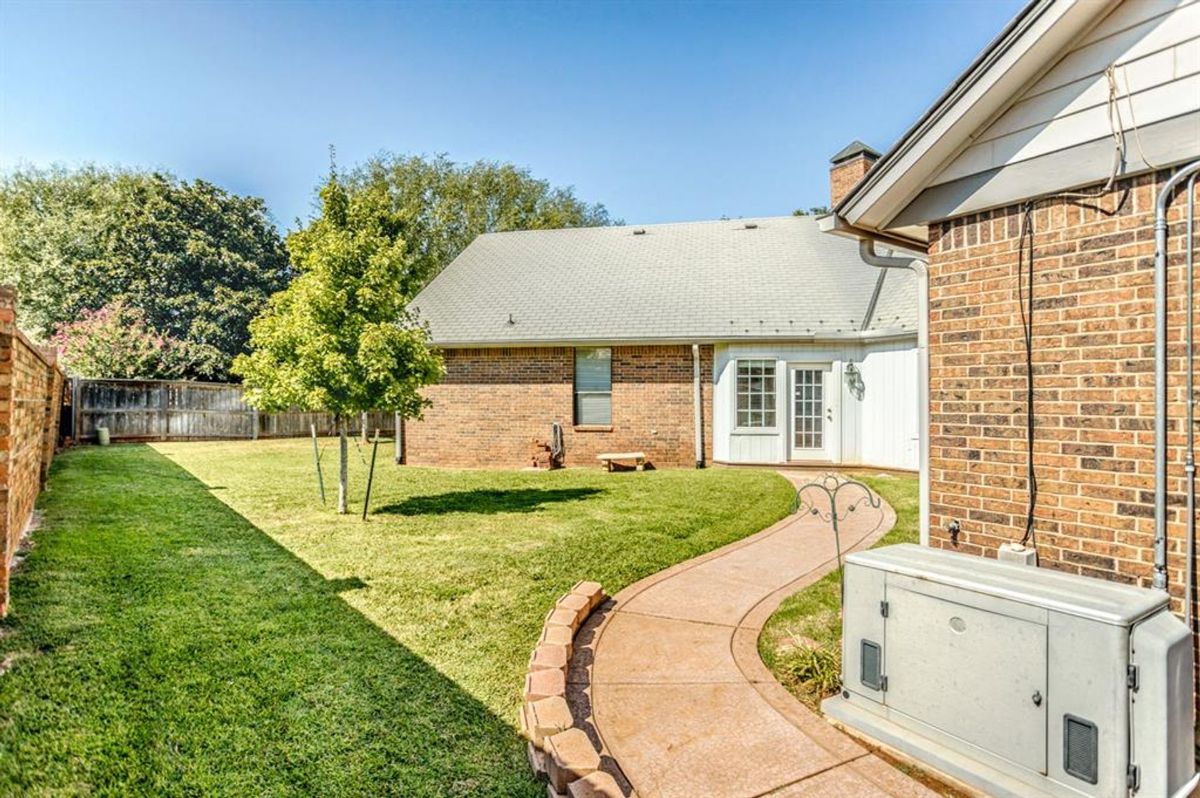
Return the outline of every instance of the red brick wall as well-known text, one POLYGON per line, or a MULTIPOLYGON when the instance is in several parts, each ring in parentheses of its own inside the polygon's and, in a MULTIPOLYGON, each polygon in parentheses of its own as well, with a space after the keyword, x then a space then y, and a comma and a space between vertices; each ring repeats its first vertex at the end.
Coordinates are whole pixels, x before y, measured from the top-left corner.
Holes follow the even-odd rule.
POLYGON ((860 182, 877 159, 861 154, 850 159, 833 165, 830 171, 830 201, 831 207, 836 205, 860 182))
POLYGON ((64 374, 56 367, 53 357, 41 351, 25 338, 16 327, 16 292, 10 287, 0 285, 0 618, 7 613, 10 570, 22 536, 28 526, 36 498, 44 484, 57 437, 64 374))
MULTIPOLYGON (((1052 568, 1148 586, 1153 561, 1154 204, 1160 175, 1124 181, 1095 201, 1040 201, 1035 212, 1034 347, 1036 468, 1039 488, 1036 520, 1041 563, 1052 568)), ((1011 207, 944 222, 930 228, 931 537, 935 546, 951 546, 945 527, 954 518, 962 524, 959 550, 992 556, 998 543, 1022 535, 1026 510, 1025 351, 1017 300, 1017 252, 1022 209, 1011 207)), ((1184 255, 1184 196, 1173 204, 1169 266, 1169 576, 1173 595, 1181 597, 1184 587, 1184 255)))
MULTIPOLYGON (((573 427, 573 391, 574 349, 567 347, 445 350, 446 376, 442 383, 425 389, 433 403, 421 420, 405 422, 405 454, 407 463, 421 465, 511 468, 528 465, 530 440, 548 441, 552 421, 563 425, 568 466, 598 466, 595 455, 605 451, 644 451, 652 463, 661 467, 694 465, 693 368, 691 346, 612 347, 612 428, 588 429, 573 427)), ((706 460, 711 458, 711 434, 713 347, 701 346, 702 401, 706 460)))

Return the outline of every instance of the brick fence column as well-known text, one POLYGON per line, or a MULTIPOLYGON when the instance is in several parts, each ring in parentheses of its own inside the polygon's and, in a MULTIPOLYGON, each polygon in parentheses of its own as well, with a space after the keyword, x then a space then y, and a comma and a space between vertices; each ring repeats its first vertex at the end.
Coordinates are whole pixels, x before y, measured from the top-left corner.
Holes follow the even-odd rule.
POLYGON ((9 489, 10 457, 12 449, 12 414, 13 408, 12 385, 14 356, 13 349, 16 333, 15 313, 16 303, 16 289, 10 286, 0 286, 0 617, 6 616, 8 610, 9 574, 20 530, 11 523, 9 507, 9 489))

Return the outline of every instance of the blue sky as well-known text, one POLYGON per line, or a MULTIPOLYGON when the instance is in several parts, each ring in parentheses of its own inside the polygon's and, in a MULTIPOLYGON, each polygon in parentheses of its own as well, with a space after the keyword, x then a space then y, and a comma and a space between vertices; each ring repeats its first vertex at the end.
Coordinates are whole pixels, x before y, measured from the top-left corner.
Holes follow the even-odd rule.
POLYGON ((779 214, 826 202, 828 157, 856 137, 883 151, 900 135, 1022 6, 1018 0, 808 3, 305 3, 297 2, 81 3, 0 1, 0 165, 94 162, 167 169, 185 178, 202 177, 235 191, 264 197, 282 229, 312 209, 313 188, 327 170, 330 143, 345 167, 384 149, 399 153, 446 153, 456 160, 497 159, 521 164, 631 223, 779 214))

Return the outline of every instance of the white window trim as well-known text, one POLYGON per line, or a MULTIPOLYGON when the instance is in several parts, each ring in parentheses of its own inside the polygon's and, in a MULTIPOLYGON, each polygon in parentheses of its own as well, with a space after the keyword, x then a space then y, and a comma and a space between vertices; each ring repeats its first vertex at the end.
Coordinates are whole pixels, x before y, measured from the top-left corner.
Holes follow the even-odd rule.
POLYGON ((731 427, 731 434, 746 435, 779 436, 781 429, 779 422, 779 378, 778 373, 779 357, 772 355, 761 356, 738 356, 732 359, 734 370, 732 389, 733 394, 731 405, 732 418, 731 427), (740 364, 744 361, 764 361, 772 364, 771 376, 774 383, 774 406, 775 424, 771 426, 740 426, 739 421, 739 411, 738 407, 740 370, 740 364))
POLYGON ((824 452, 828 461, 841 464, 842 452, 842 368, 844 361, 819 359, 810 360, 798 359, 785 362, 786 381, 787 425, 783 435, 785 450, 785 457, 788 462, 803 462, 805 458, 795 458, 796 451, 811 451, 794 449, 794 414, 792 404, 794 400, 794 370, 799 369, 820 370, 826 372, 832 382, 830 390, 826 391, 826 408, 833 411, 832 426, 826 430, 824 452))

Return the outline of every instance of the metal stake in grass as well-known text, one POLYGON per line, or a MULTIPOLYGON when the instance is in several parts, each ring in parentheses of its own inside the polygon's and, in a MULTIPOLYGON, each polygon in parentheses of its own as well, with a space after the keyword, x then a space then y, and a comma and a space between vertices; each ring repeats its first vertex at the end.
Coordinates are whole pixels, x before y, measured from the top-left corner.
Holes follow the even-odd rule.
POLYGON ((362 517, 363 522, 367 518, 374 471, 379 440, 379 430, 376 428, 372 449, 372 454, 368 476, 368 480, 365 493, 362 517))
POLYGON ((314 422, 310 426, 318 483, 320 499, 323 505, 325 504, 325 493, 323 483, 323 478, 316 426, 314 422))

